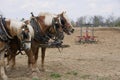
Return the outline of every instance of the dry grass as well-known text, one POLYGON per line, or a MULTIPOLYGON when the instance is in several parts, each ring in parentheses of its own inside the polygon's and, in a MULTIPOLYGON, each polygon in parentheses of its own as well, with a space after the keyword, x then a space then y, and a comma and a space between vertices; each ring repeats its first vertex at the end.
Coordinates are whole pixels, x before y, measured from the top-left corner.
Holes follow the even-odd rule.
MULTIPOLYGON (((64 48, 62 51, 62 53, 59 53, 58 49, 54 48, 48 48, 46 54, 45 65, 46 71, 39 74, 38 75, 40 79, 41 80, 120 80, 120 31, 115 29, 101 28, 99 28, 95 29, 95 36, 97 36, 97 40, 99 40, 100 41, 96 44, 83 44, 77 45, 75 44, 75 40, 76 36, 78 36, 80 32, 79 33, 79 29, 76 28, 75 32, 74 34, 69 36, 67 35, 65 35, 64 45, 70 45, 70 47, 64 48)), ((27 74, 27 57, 25 54, 24 56, 18 55, 17 58, 17 70, 9 71, 8 72, 9 80, 35 80, 31 78, 31 75, 27 74)), ((41 60, 40 56, 41 56, 39 53, 38 66, 40 69, 41 60)))

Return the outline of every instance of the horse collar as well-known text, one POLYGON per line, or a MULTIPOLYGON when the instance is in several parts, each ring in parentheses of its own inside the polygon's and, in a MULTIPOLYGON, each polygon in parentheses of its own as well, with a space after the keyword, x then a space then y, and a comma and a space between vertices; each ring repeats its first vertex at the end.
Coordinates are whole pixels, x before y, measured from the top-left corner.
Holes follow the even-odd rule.
POLYGON ((10 38, 11 40, 12 38, 9 32, 8 31, 7 27, 6 26, 5 18, 2 18, 1 16, 0 21, 0 40, 3 41, 8 42, 10 38))

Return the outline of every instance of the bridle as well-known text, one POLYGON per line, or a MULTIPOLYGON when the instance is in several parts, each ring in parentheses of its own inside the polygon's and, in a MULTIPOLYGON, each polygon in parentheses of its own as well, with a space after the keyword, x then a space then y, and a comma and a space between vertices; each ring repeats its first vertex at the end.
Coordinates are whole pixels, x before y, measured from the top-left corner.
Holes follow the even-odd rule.
POLYGON ((21 44, 21 50, 24 50, 24 44, 27 43, 31 43, 31 39, 30 41, 26 40, 27 39, 30 37, 29 34, 29 29, 28 29, 26 24, 25 24, 22 29, 22 31, 20 35, 21 37, 22 35, 22 38, 20 42, 21 44), (27 29, 27 33, 26 31, 27 29))
POLYGON ((69 34, 74 32, 74 29, 73 29, 71 24, 68 22, 67 21, 63 16, 64 15, 59 15, 60 19, 60 21, 63 31, 69 35, 69 34))
POLYGON ((12 39, 13 39, 11 35, 9 34, 10 33, 6 31, 6 26, 5 17, 4 19, 1 15, 0 17, 0 21, 1 27, 7 37, 7 38, 12 39))

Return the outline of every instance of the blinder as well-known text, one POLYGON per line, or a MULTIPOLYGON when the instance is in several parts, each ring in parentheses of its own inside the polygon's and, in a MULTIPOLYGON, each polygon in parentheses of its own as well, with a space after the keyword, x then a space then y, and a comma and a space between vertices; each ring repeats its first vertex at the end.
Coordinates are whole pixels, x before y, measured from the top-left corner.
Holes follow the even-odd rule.
POLYGON ((59 28, 60 28, 60 24, 58 18, 56 17, 52 19, 52 24, 54 28, 54 29, 56 32, 56 34, 59 28))
POLYGON ((61 17, 60 16, 61 22, 62 23, 60 24, 65 25, 65 20, 61 17))
POLYGON ((60 16, 61 25, 64 32, 68 32, 68 30, 65 26, 66 20, 62 18, 64 17, 60 16))

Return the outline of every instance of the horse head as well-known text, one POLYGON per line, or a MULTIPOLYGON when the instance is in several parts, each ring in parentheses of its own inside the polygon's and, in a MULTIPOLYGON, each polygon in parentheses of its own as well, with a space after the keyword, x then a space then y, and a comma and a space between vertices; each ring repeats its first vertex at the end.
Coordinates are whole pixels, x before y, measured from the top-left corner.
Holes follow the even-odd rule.
POLYGON ((24 24, 23 24, 20 29, 20 35, 17 37, 20 39, 21 43, 21 48, 27 50, 29 50, 31 47, 31 42, 32 36, 30 32, 30 28, 28 28, 32 26, 24 24))
POLYGON ((69 35, 74 32, 73 26, 72 25, 69 19, 66 14, 66 12, 61 12, 63 13, 59 14, 58 15, 60 19, 60 22, 64 32, 68 34, 69 35))
POLYGON ((30 33, 34 30, 31 30, 32 28, 30 25, 26 24, 23 22, 15 20, 7 19, 5 19, 6 26, 7 30, 6 28, 7 31, 5 31, 10 33, 6 35, 12 37, 9 39, 13 39, 16 35, 18 39, 19 39, 21 44, 21 48, 27 50, 31 48, 31 45, 32 33, 30 33))

